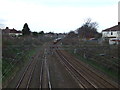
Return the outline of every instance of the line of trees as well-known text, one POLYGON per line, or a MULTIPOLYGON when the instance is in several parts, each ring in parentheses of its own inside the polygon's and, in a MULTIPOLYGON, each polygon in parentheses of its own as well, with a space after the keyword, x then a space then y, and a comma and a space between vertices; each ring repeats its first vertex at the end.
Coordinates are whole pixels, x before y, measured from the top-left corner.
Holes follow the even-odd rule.
MULTIPOLYGON (((85 22, 82 26, 77 29, 78 36, 81 38, 87 38, 85 39, 94 38, 100 38, 102 36, 101 33, 100 34, 97 30, 98 26, 97 22, 92 22, 90 18, 88 18, 86 22, 85 20, 85 22)), ((23 27, 22 32, 24 36, 33 35, 34 36, 43 35, 44 33, 44 31, 38 32, 40 33, 36 32, 31 32, 29 27, 27 23, 25 23, 23 27)), ((76 36, 74 32, 75 31, 71 31, 68 35, 70 37, 75 37, 76 36)))

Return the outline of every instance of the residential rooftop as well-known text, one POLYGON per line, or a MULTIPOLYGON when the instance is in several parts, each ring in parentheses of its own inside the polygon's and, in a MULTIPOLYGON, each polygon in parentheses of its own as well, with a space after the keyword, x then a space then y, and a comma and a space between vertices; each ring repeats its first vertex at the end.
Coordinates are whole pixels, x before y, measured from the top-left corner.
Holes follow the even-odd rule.
POLYGON ((108 31, 120 31, 120 29, 117 27, 120 27, 120 24, 116 25, 112 27, 106 29, 101 32, 108 31))

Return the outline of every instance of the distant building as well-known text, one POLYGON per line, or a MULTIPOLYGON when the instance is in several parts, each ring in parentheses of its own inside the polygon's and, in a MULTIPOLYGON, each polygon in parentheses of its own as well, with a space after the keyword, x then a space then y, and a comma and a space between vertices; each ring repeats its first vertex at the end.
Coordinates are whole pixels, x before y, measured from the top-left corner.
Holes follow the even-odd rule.
POLYGON ((118 28, 120 25, 119 23, 118 25, 116 25, 112 27, 106 29, 102 31, 102 36, 103 40, 108 40, 109 42, 109 44, 119 44, 120 42, 120 28, 118 28))
POLYGON ((59 33, 58 32, 57 37, 62 39, 63 38, 67 35, 64 33, 59 33))
POLYGON ((55 36, 53 33, 47 33, 46 32, 45 37, 50 37, 51 38, 55 36))
POLYGON ((22 31, 17 31, 17 30, 13 28, 14 29, 9 29, 7 26, 6 28, 2 30, 2 34, 7 35, 14 36, 18 36, 22 35, 22 31))

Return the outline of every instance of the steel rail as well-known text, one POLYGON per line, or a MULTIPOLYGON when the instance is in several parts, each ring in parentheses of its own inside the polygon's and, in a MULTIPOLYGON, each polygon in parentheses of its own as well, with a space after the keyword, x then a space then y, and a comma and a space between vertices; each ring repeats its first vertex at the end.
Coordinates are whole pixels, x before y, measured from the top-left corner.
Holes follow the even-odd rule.
POLYGON ((18 82, 16 86, 16 88, 19 88, 20 84, 21 84, 23 79, 24 79, 24 77, 27 71, 34 60, 32 60, 28 65, 24 71, 24 74, 23 72, 22 76, 18 82))
MULTIPOLYGON (((61 61, 62 60, 64 63, 66 61, 67 64, 66 65, 68 64, 71 68, 83 78, 84 78, 85 82, 86 80, 88 84, 89 83, 93 88, 99 88, 97 86, 92 83, 82 74, 81 73, 80 71, 75 68, 72 64, 68 62, 66 58, 64 57, 57 51, 57 53, 58 53, 60 57, 62 57, 61 61), (64 58, 64 62, 63 60, 64 58)), ((87 88, 86 86, 85 88, 87 88)))
MULTIPOLYGON (((102 77, 89 68, 85 67, 82 63, 81 65, 81 68, 83 68, 90 72, 94 73, 95 76, 96 75, 98 79, 99 77, 101 81, 102 80, 104 83, 103 83, 98 80, 97 81, 101 84, 106 87, 106 85, 104 84, 108 84, 114 88, 117 88, 117 86, 115 86, 108 81, 106 80, 102 77)), ((74 58, 75 59, 76 59, 76 62, 80 63, 82 62, 78 61, 79 60, 75 58, 71 56, 69 57, 72 57, 68 59, 74 58)), ((79 68, 80 68, 78 65, 73 63, 73 64, 79 68)), ((94 78, 96 77, 91 76, 94 74, 91 75, 90 73, 89 75, 94 78)), ((74 63, 75 61, 75 60, 73 61, 74 63)), ((71 62, 70 59, 69 61, 71 62)))
MULTIPOLYGON (((25 74, 26 76, 28 69, 29 71, 30 66, 35 64, 35 60, 33 59, 32 59, 27 66, 24 71, 22 75, 15 88, 17 89, 20 88, 20 84, 21 86, 23 79, 24 81, 25 74), (32 65, 32 63, 33 63, 33 64, 32 65)), ((31 69, 30 73, 33 71, 31 69)), ((37 57, 37 55, 34 56, 37 57)), ((27 85, 26 87, 28 87, 27 85)), ((36 61, 36 62, 37 62, 38 61, 36 61)), ((33 66, 33 68, 34 68, 34 67, 33 66)), ((31 75, 32 74, 30 74, 30 75, 31 75)), ((29 77, 30 77, 30 76, 29 75, 29 77)), ((29 79, 28 78, 28 80, 29 80, 29 79)), ((27 81, 27 83, 28 83, 28 82, 27 81)))
POLYGON ((35 65, 30 74, 30 75, 26 88, 28 89, 31 81, 32 79, 33 74, 37 65, 38 59, 35 63, 35 65))
POLYGON ((39 88, 42 88, 42 79, 43 71, 44 61, 42 60, 41 68, 40 73, 40 84, 39 88))
POLYGON ((48 85, 48 89, 51 90, 52 88, 52 86, 50 81, 50 77, 49 70, 47 65, 46 52, 46 48, 44 54, 44 60, 43 58, 41 67, 40 76, 40 84, 39 88, 42 89, 43 89, 42 85, 43 87, 43 80, 41 79, 45 79, 43 77, 43 71, 46 71, 47 73, 47 78, 48 82, 46 82, 48 85))
POLYGON ((78 84, 80 87, 81 88, 85 88, 85 87, 76 75, 72 72, 71 71, 67 65, 61 60, 60 61, 66 68, 66 69, 69 73, 74 79, 78 84))

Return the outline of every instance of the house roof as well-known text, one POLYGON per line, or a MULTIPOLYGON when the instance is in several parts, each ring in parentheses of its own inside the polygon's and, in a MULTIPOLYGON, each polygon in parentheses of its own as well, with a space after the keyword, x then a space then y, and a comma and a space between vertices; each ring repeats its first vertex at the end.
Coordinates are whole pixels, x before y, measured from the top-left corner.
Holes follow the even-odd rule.
POLYGON ((9 31, 11 32, 9 33, 22 33, 22 31, 18 31, 14 29, 13 29, 9 31))
POLYGON ((17 31, 17 30, 13 28, 13 29, 6 28, 6 29, 1 30, 5 33, 22 33, 22 31, 17 31))
POLYGON ((10 33, 16 33, 17 31, 18 30, 12 29, 11 28, 10 33))
POLYGON ((17 33, 22 33, 22 31, 17 31, 17 33))
POLYGON ((116 25, 112 27, 106 29, 101 32, 108 31, 120 31, 120 28, 117 27, 120 27, 120 23, 119 25, 116 25))

